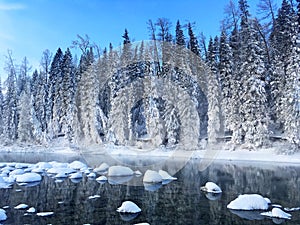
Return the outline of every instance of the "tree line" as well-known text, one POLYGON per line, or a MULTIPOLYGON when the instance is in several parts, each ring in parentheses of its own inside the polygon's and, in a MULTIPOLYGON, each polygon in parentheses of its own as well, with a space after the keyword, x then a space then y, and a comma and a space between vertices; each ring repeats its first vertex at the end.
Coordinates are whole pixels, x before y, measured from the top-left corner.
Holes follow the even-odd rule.
MULTIPOLYGON (((259 19, 250 15, 247 0, 239 0, 237 4, 230 0, 225 11, 225 17, 221 24, 221 32, 219 36, 209 38, 207 43, 203 34, 197 37, 193 30, 193 24, 189 23, 182 25, 178 20, 173 34, 171 21, 165 18, 159 18, 155 21, 149 20, 147 24, 153 45, 158 41, 176 46, 175 51, 155 52, 156 47, 149 49, 141 42, 138 46, 131 43, 128 30, 122 35, 123 46, 117 51, 110 45, 102 51, 91 43, 88 36, 80 36, 71 44, 81 49, 79 64, 73 57, 69 47, 63 52, 59 47, 54 56, 47 50, 42 53, 41 68, 30 74, 30 67, 26 56, 19 67, 14 64, 12 53, 8 52, 6 65, 7 79, 0 88, 0 132, 2 140, 9 144, 16 141, 23 142, 46 144, 63 135, 68 143, 78 143, 82 141, 89 143, 97 143, 114 139, 112 129, 113 118, 121 115, 113 115, 112 108, 127 107, 121 104, 114 105, 113 99, 119 86, 125 85, 129 78, 137 77, 140 71, 155 72, 156 79, 168 76, 175 82, 186 87, 191 97, 198 100, 198 111, 206 110, 207 114, 202 119, 206 132, 199 131, 214 144, 222 134, 229 134, 234 145, 244 144, 258 147, 269 145, 271 137, 280 137, 292 145, 291 152, 300 147, 300 76, 299 72, 300 48, 299 24, 300 20, 300 1, 284 0, 278 10, 272 0, 260 0, 259 7, 261 18, 259 19), (194 85, 195 81, 191 78, 182 77, 178 69, 171 66, 175 64, 194 74, 199 73, 199 68, 195 68, 195 62, 182 49, 188 49, 211 69, 206 77, 199 77, 200 82, 205 82, 207 89, 204 96, 199 88, 194 85), (142 62, 120 75, 118 69, 125 66, 129 59, 135 62, 142 62), (152 53, 152 59, 161 54, 161 60, 153 60, 154 65, 148 65, 145 58, 152 53)), ((122 128, 130 126, 127 131, 123 130, 124 135, 140 137, 146 134, 151 122, 144 115, 154 109, 146 104, 140 104, 134 110, 130 109, 123 116, 122 128)), ((177 112, 167 107, 162 107, 165 103, 155 98, 151 107, 156 107, 164 121, 164 138, 159 142, 175 144, 179 142, 180 119, 177 112)), ((124 96, 123 102, 129 101, 129 96, 124 96)), ((141 87, 143 93, 148 91, 145 87, 141 87)))

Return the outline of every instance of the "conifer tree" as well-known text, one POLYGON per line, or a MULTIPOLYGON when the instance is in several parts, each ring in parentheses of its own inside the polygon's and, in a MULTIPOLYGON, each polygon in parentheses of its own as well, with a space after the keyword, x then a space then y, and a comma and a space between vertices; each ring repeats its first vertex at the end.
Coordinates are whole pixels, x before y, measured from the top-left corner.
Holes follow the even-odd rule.
POLYGON ((49 87, 47 113, 48 129, 48 133, 52 138, 55 134, 56 136, 54 129, 58 130, 57 127, 58 126, 57 121, 60 115, 56 115, 56 113, 54 109, 55 106, 58 111, 60 107, 59 105, 54 106, 56 105, 59 100, 58 98, 58 94, 60 89, 61 81, 61 72, 62 74, 61 67, 63 57, 63 53, 61 49, 59 47, 52 61, 49 73, 49 87))
POLYGON ((189 49, 195 54, 198 56, 200 56, 200 50, 197 39, 195 36, 190 23, 188 23, 188 33, 189 37, 188 48, 189 49))
POLYGON ((7 90, 5 95, 4 104, 4 133, 6 140, 11 141, 17 140, 18 115, 17 101, 17 90, 16 79, 17 75, 15 66, 11 51, 8 52, 6 70, 8 74, 8 76, 6 82, 6 86, 7 90))
POLYGON ((0 78, 0 137, 4 136, 3 135, 4 129, 4 116, 3 118, 4 114, 3 116, 4 110, 4 98, 2 90, 2 83, 0 78))

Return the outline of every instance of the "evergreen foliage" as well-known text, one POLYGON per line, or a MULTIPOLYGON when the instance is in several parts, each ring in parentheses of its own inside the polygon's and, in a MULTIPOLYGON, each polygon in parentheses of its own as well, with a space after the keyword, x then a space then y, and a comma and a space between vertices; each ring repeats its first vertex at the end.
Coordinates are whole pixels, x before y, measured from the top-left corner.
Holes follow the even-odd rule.
MULTIPOLYGON (((271 1, 260 0, 260 7, 265 15, 272 15, 268 23, 264 25, 250 15, 247 0, 238 0, 240 16, 236 15, 238 11, 231 6, 232 18, 227 18, 233 22, 224 24, 221 35, 209 39, 208 47, 202 60, 197 38, 190 22, 184 30, 178 19, 173 35, 170 21, 165 18, 158 18, 154 24, 150 19, 148 23, 152 42, 131 43, 127 28, 122 36, 123 44, 121 48, 114 50, 112 44, 101 53, 101 57, 95 58, 94 51, 101 52, 91 45, 88 36, 72 43, 83 51, 79 63, 75 64, 69 47, 64 53, 59 47, 53 58, 49 50, 43 53, 40 71, 34 70, 30 77, 31 66, 25 57, 20 67, 15 65, 11 52, 8 52, 6 65, 7 79, 2 85, 0 80, 0 138, 5 143, 22 142, 38 144, 49 144, 62 137, 67 144, 98 144, 104 142, 112 142, 116 144, 133 144, 150 141, 153 146, 173 146, 180 143, 199 142, 201 138, 208 138, 208 143, 216 143, 225 133, 230 135, 233 146, 243 144, 254 148, 268 145, 270 135, 278 135, 292 145, 287 154, 300 149, 300 57, 299 0, 296 8, 290 1, 283 0, 277 16, 271 1)), ((264 21, 269 17, 263 16, 264 21)))

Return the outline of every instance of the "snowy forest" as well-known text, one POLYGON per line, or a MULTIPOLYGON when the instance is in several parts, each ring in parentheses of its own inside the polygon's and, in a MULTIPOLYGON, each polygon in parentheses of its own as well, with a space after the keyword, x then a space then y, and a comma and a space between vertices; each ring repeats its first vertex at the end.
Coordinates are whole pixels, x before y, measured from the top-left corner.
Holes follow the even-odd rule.
POLYGON ((138 145, 143 142, 153 146, 174 146, 179 144, 196 146, 203 139, 213 144, 226 139, 236 146, 244 144, 257 147, 269 146, 274 139, 283 141, 290 145, 289 151, 293 152, 300 149, 300 0, 283 0, 281 5, 277 7, 272 0, 261 0, 258 6, 259 18, 250 15, 247 0, 239 0, 237 5, 230 0, 226 7, 220 35, 206 40, 204 34, 195 35, 193 23, 182 24, 178 21, 173 29, 170 19, 162 18, 148 21, 149 41, 132 42, 127 28, 122 36, 123 45, 115 49, 111 44, 102 50, 93 44, 87 36, 80 36, 64 51, 59 47, 54 55, 48 50, 43 51, 39 70, 32 71, 26 56, 20 65, 16 65, 11 51, 8 51, 5 70, 7 78, 0 86, 0 126, 1 142, 7 145, 15 143, 37 144, 46 146, 61 139, 72 146, 112 143, 119 145, 138 145), (71 48, 80 49, 81 55, 79 60, 72 56, 71 48))

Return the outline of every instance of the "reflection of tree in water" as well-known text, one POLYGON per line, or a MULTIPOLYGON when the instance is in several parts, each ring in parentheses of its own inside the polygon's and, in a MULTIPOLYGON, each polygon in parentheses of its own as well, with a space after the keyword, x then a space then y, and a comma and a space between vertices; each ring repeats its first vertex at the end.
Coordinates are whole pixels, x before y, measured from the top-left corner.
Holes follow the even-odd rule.
MULTIPOLYGON (((56 224, 130 224, 142 221, 146 221, 152 224, 245 224, 273 224, 272 220, 249 220, 232 213, 226 208, 228 203, 242 193, 257 193, 270 198, 272 202, 281 204, 285 207, 297 207, 300 201, 298 176, 300 168, 294 167, 283 167, 244 165, 225 163, 212 165, 204 171, 199 171, 199 161, 191 161, 175 175, 179 180, 161 186, 157 191, 148 191, 142 186, 111 185, 107 183, 101 184, 85 178, 76 185, 68 179, 61 183, 55 183, 53 178, 45 177, 40 185, 26 188, 15 185, 12 189, 0 189, 1 204, 11 206, 7 211, 8 219, 6 224, 45 224, 49 223, 56 224), (132 200, 142 209, 142 213, 136 218, 129 222, 124 222, 116 210, 124 200, 132 200), (47 218, 41 218, 34 216, 24 216, 24 211, 17 211, 12 208, 20 203, 24 203, 34 207, 39 211, 54 211, 54 216, 47 218), (208 181, 213 181, 219 185, 223 191, 221 198, 211 202, 199 188, 208 181), (96 194, 100 195, 100 198, 88 199, 88 197, 96 194), (17 188, 23 191, 16 192, 17 188)), ((299 215, 295 213, 288 224, 296 224, 300 220, 299 215)), ((166 166, 165 170, 171 169, 166 166)))

